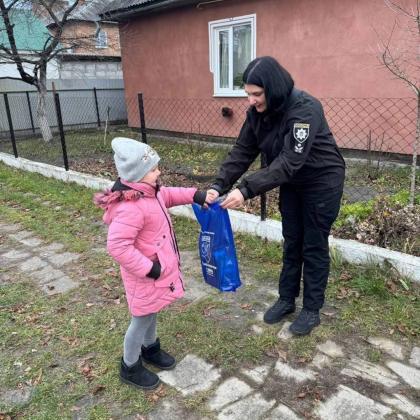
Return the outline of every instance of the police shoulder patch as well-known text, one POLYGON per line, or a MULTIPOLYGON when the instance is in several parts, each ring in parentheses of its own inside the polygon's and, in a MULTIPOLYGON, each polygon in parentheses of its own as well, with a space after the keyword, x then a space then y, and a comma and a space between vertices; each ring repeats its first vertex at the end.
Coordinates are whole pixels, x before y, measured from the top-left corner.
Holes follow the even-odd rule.
POLYGON ((308 138, 309 136, 310 124, 306 123, 294 123, 293 130, 293 136, 295 140, 294 151, 297 153, 302 153, 304 148, 304 144, 308 138))

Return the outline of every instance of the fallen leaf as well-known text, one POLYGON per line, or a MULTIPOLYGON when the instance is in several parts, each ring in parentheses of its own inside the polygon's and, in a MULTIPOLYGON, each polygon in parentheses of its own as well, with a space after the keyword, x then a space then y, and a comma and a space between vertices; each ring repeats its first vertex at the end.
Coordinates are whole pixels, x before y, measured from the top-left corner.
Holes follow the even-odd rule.
POLYGON ((96 385, 92 392, 95 396, 96 395, 105 389, 105 386, 101 385, 97 385, 97 387, 96 385))

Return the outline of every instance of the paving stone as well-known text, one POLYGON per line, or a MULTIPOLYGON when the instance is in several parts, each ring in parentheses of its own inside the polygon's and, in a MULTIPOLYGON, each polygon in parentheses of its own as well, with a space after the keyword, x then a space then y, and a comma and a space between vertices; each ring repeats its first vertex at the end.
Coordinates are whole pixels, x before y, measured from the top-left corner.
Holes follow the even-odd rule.
POLYGON ((65 276, 65 274, 61 271, 56 269, 49 265, 48 265, 41 270, 33 273, 33 278, 34 276, 38 280, 40 284, 44 284, 50 282, 50 281, 58 279, 65 276))
POLYGON ((296 415, 290 408, 282 404, 280 404, 275 408, 273 410, 269 416, 264 418, 264 420, 300 420, 301 418, 296 415))
MULTIPOLYGON (((187 410, 180 404, 174 399, 169 400, 165 399, 158 406, 147 415, 147 420, 180 420, 178 419, 187 420, 207 420, 208 418, 201 415, 196 415, 187 410)), ((146 417, 139 416, 137 415, 132 417, 120 417, 126 419, 138 420, 146 417)))
POLYGON ((241 372, 242 373, 249 378, 258 384, 262 384, 265 380, 267 377, 270 371, 270 366, 266 365, 262 365, 257 367, 253 369, 245 370, 247 369, 242 369, 241 372))
POLYGON ((30 400, 32 391, 29 387, 20 388, 9 390, 0 390, 0 402, 4 404, 11 405, 22 405, 28 403, 30 400))
POLYGON ((215 396, 210 400, 208 404, 211 410, 219 411, 223 407, 236 401, 250 394, 253 390, 249 385, 242 381, 236 378, 229 378, 218 387, 215 393, 215 396))
POLYGON ((31 256, 31 254, 27 252, 18 250, 11 250, 7 252, 3 254, 2 253, 2 257, 7 259, 10 260, 20 260, 25 259, 31 256))
POLYGON ((15 225, 5 224, 0 223, 0 232, 9 233, 13 233, 19 230, 20 228, 20 226, 19 225, 15 225))
POLYGON ((331 358, 328 356, 322 353, 317 353, 313 359, 311 363, 311 365, 321 370, 322 369, 325 367, 330 365, 331 363, 331 358))
POLYGON ((264 312, 255 312, 256 320, 259 321, 263 322, 264 312))
POLYGON ((285 341, 290 340, 293 336, 294 335, 290 332, 289 328, 291 324, 291 322, 289 321, 285 321, 281 329, 277 335, 278 338, 285 341))
POLYGON ((73 253, 67 252, 63 252, 65 253, 57 254, 52 254, 47 256, 48 260, 53 264, 58 267, 61 267, 73 261, 77 260, 80 256, 81 255, 73 253))
POLYGON ((396 361, 391 361, 386 363, 386 365, 403 379, 407 383, 411 386, 416 389, 420 389, 420 370, 410 366, 401 363, 396 361))
POLYGON ((420 407, 415 405, 404 396, 400 394, 393 394, 393 396, 383 395, 381 397, 383 402, 394 407, 399 410, 415 418, 420 418, 420 407))
POLYGON ((393 411, 389 408, 367 397, 360 394, 352 389, 342 385, 338 385, 338 392, 331 397, 325 402, 321 402, 314 412, 323 420, 378 420, 383 419, 393 411))
POLYGON ((317 349, 323 353, 333 358, 342 357, 344 356, 344 354, 341 346, 339 346, 334 342, 330 340, 329 340, 324 343, 320 345, 317 346, 317 349))
POLYGON ((228 406, 221 411, 218 416, 218 420, 233 420, 254 419, 258 419, 263 418, 264 414, 274 406, 275 400, 266 401, 261 394, 258 393, 236 402, 228 406))
POLYGON ((372 345, 380 349, 385 352, 389 355, 396 359, 403 360, 404 358, 402 346, 398 344, 391 340, 381 337, 369 337, 368 342, 372 345))
POLYGON ((297 383, 303 382, 309 380, 315 380, 315 372, 309 369, 295 369, 286 363, 282 362, 283 361, 278 360, 275 366, 275 370, 281 377, 290 379, 294 379, 297 383))
POLYGON ((38 257, 35 256, 23 262, 18 266, 21 271, 28 272, 39 270, 45 267, 47 264, 46 262, 38 257))
POLYGON ((32 236, 33 235, 32 232, 24 230, 23 230, 16 233, 9 235, 9 236, 17 241, 21 241, 21 240, 32 236))
POLYGON ((262 334, 264 330, 261 326, 255 324, 251 327, 253 331, 254 332, 258 335, 261 335, 262 334))
POLYGON ((45 256, 45 257, 56 251, 59 251, 63 249, 64 247, 64 245, 60 243, 54 242, 40 248, 39 247, 37 251, 40 253, 41 256, 45 256))
POLYGON ((19 242, 26 246, 32 247, 36 247, 42 244, 42 240, 38 238, 34 237, 28 237, 30 238, 18 240, 20 241, 19 242))
POLYGON ((420 367, 420 347, 414 347, 412 350, 411 355, 409 361, 411 364, 417 367, 420 367))
POLYGON ((0 271, 0 286, 3 285, 11 284, 13 282, 13 278, 10 274, 3 272, 0 271))
POLYGON ((58 279, 42 285, 42 290, 48 294, 49 295, 53 295, 61 293, 64 293, 77 287, 78 287, 78 283, 66 276, 64 276, 58 279))
POLYGON ((170 371, 163 371, 158 373, 158 374, 162 381, 174 387, 184 395, 188 395, 200 391, 204 391, 210 388, 220 377, 220 370, 209 364, 202 359, 194 355, 188 354, 182 361, 177 364, 176 368, 170 371))
POLYGON ((395 386, 399 384, 398 377, 390 372, 385 368, 379 365, 374 364, 357 358, 353 358, 350 362, 348 367, 344 368, 341 372, 341 374, 354 378, 358 377, 381 384, 387 387, 391 387, 395 386))

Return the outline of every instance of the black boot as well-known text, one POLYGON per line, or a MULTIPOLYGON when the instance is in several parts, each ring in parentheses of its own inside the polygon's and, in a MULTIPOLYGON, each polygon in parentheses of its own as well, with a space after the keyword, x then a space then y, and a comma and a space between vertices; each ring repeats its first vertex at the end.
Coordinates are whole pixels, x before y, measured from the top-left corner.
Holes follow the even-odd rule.
POLYGON ((286 300, 282 300, 280 297, 272 307, 268 309, 264 315, 264 321, 268 324, 273 324, 278 322, 286 316, 286 315, 295 311, 295 305, 294 301, 286 300))
POLYGON ((176 363, 175 359, 170 355, 164 351, 160 349, 160 341, 158 337, 156 342, 146 347, 142 346, 142 359, 146 362, 152 364, 157 367, 164 370, 169 370, 175 367, 176 363))
POLYGON ((122 357, 121 361, 120 374, 120 378, 122 382, 126 383, 145 390, 149 390, 157 388, 160 382, 159 377, 155 373, 150 371, 142 365, 141 357, 134 365, 127 367, 122 357))
POLYGON ((318 310, 310 310, 303 307, 296 320, 290 325, 289 329, 293 334, 298 335, 306 335, 310 333, 312 329, 320 324, 320 318, 318 310))

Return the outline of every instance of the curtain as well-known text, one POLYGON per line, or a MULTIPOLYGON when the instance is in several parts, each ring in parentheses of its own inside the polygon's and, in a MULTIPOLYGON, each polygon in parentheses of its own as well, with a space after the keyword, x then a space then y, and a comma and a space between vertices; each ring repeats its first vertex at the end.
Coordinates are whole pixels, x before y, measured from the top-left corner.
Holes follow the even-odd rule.
POLYGON ((220 88, 229 88, 229 35, 228 31, 220 31, 219 34, 219 82, 220 88))

